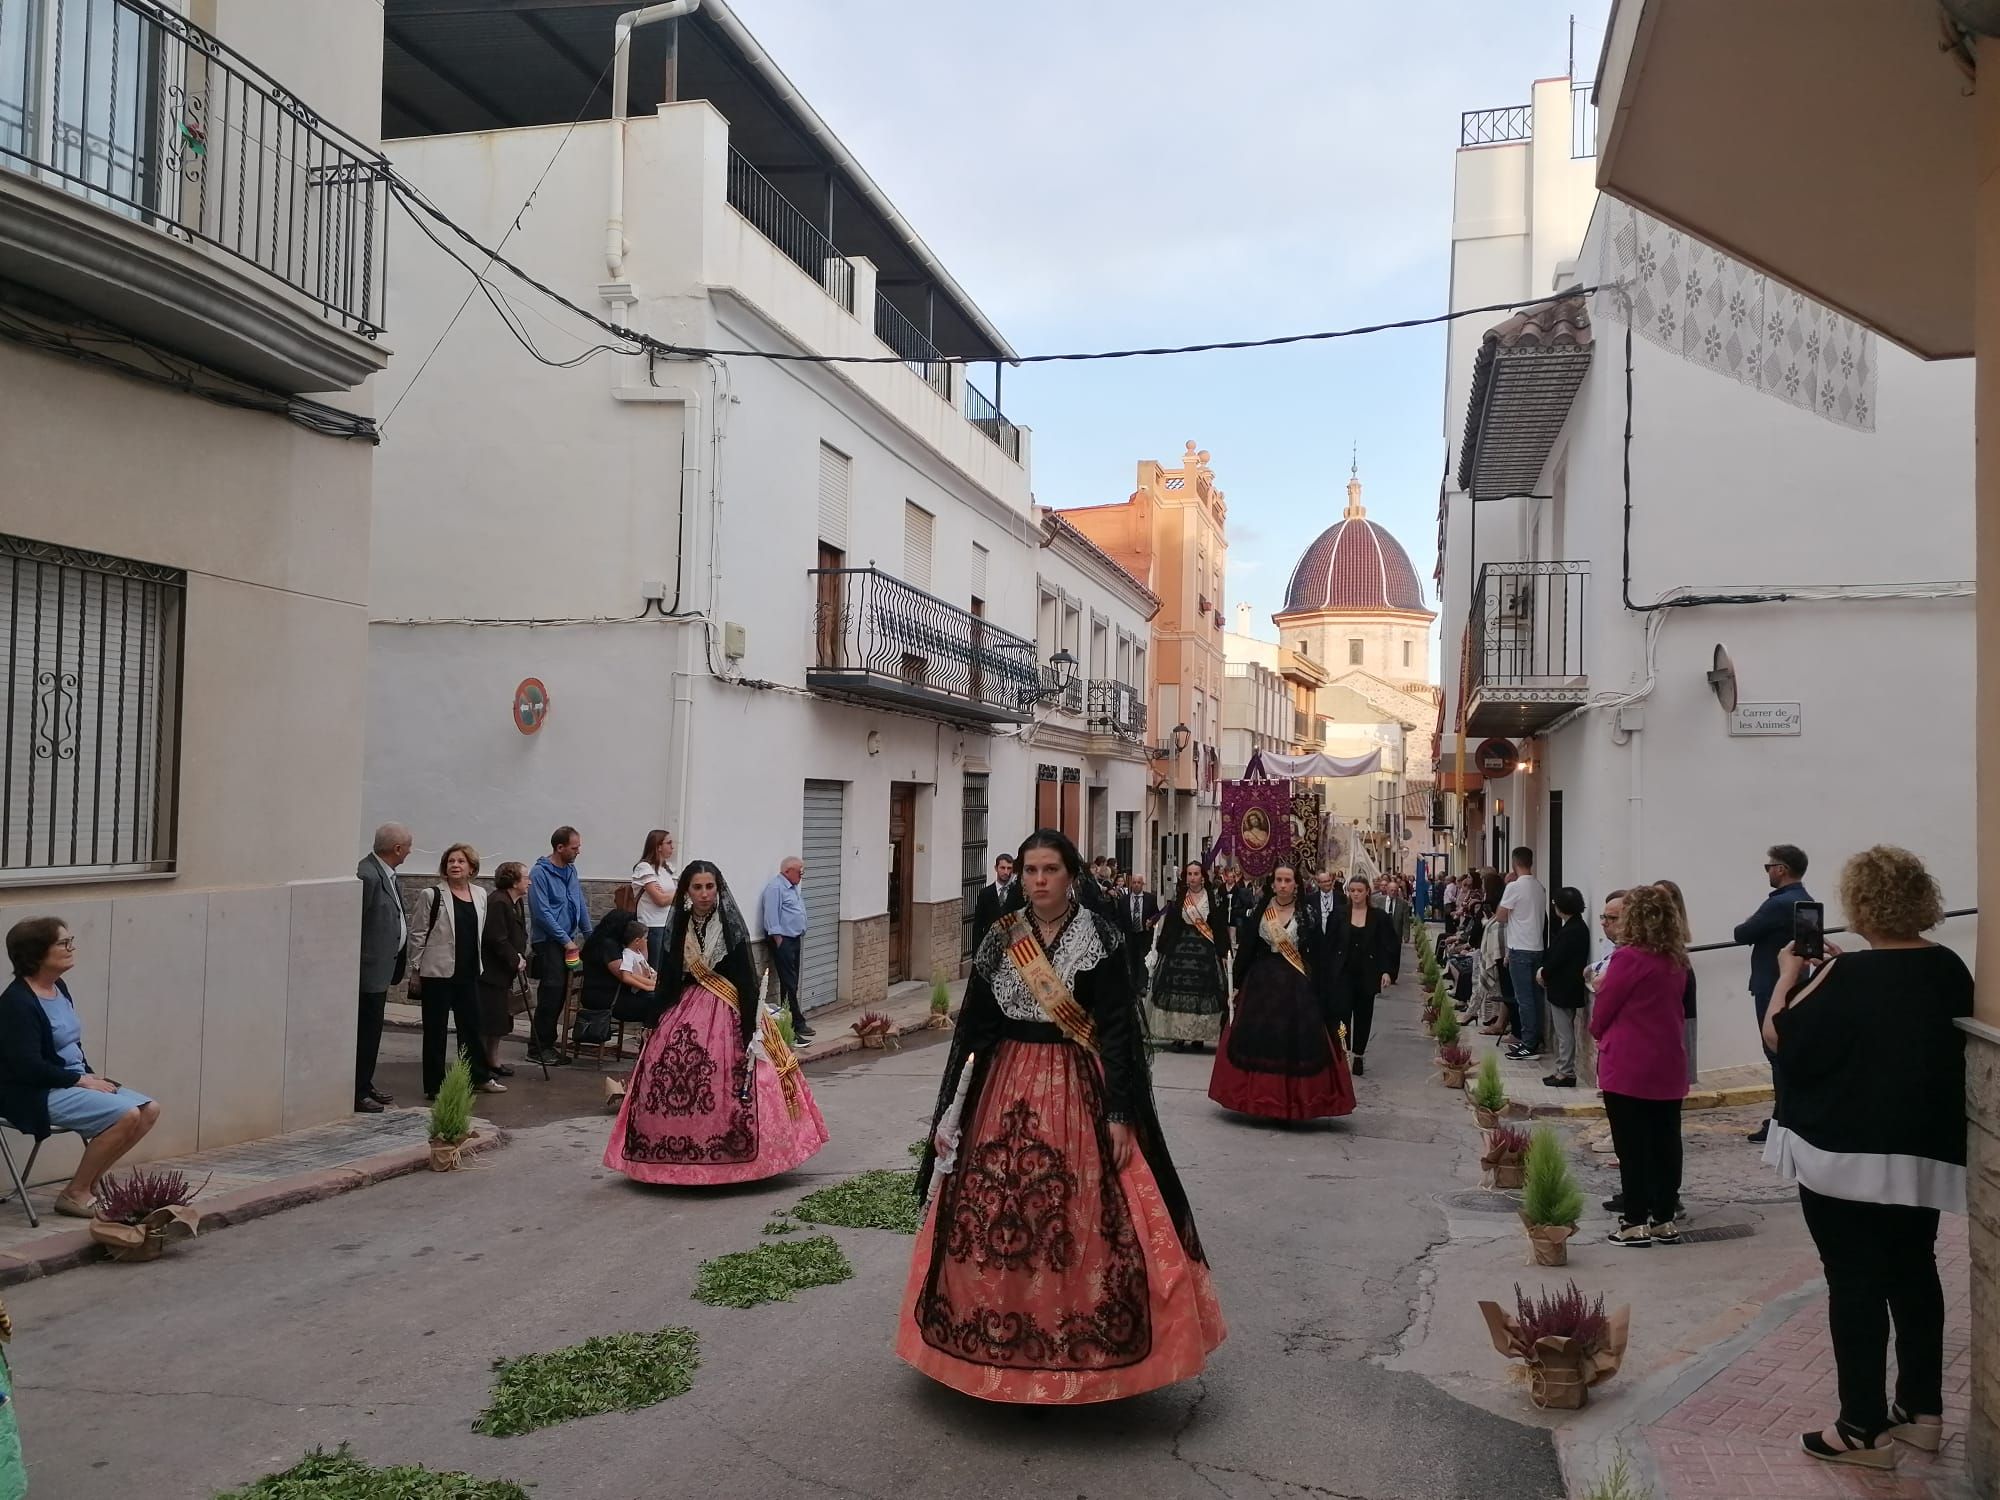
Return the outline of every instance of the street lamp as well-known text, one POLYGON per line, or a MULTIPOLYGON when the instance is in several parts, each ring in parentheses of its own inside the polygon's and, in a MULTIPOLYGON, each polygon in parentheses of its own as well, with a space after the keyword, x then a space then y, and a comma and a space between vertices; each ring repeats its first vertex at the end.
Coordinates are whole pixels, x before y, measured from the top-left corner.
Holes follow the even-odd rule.
POLYGON ((1180 804, 1178 798, 1178 760, 1189 744, 1192 732, 1183 721, 1175 726, 1170 736, 1174 764, 1173 773, 1169 781, 1169 795, 1171 800, 1172 816, 1170 822, 1170 832, 1177 864, 1185 864, 1180 824, 1180 804))
POLYGON ((1061 649, 1050 658, 1046 671, 1046 681, 1049 685, 1033 690, 1029 700, 1035 704, 1064 698, 1075 683, 1080 662, 1066 649, 1061 649))

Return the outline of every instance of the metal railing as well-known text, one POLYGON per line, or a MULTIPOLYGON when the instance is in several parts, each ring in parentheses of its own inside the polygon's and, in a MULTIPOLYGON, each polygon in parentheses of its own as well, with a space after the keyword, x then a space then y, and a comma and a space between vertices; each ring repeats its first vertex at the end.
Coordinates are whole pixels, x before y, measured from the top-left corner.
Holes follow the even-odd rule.
POLYGON ((371 338, 383 331, 387 213, 383 159, 372 148, 323 119, 294 94, 232 48, 154 0, 13 0, 0 6, 0 167, 18 171, 168 235, 220 249, 315 303, 326 318, 371 338))
POLYGON ((1085 694, 1085 681, 1075 677, 1064 687, 1060 672, 1055 668, 1044 665, 1039 668, 1040 686, 1038 701, 1073 715, 1080 715, 1084 712, 1085 694))
POLYGON ((1597 152, 1598 121, 1596 104, 1593 99, 1594 81, 1572 81, 1571 88, 1571 159, 1595 158, 1597 152))
POLYGON ((970 422, 989 437, 1010 458, 1018 463, 1020 458, 1020 433, 1018 428, 1006 418, 995 404, 968 381, 965 387, 965 413, 970 422))
POLYGON ((1524 105, 1462 112, 1461 121, 1461 147, 1529 141, 1533 133, 1533 105, 1524 105))
POLYGON ((929 338, 878 289, 874 317, 874 330, 877 338, 902 358, 905 364, 945 400, 950 400, 950 366, 929 338))
MULTIPOLYGON (((1735 948, 1752 946, 1732 938, 1732 940, 1688 945, 1686 951, 1690 954, 1725 951, 1735 948)), ((1947 909, 1943 912, 1940 922, 1979 915, 1979 907, 1947 909)), ((1844 926, 1824 927, 1824 934, 1828 936, 1847 933, 1851 930, 1844 926)))
POLYGON ((1090 728, 1141 740, 1145 734, 1147 715, 1143 692, 1121 681, 1106 679, 1091 679, 1088 684, 1088 721, 1090 728))
POLYGON ((1578 681, 1584 677, 1584 604, 1590 564, 1582 561, 1534 561, 1483 564, 1474 594, 1471 620, 1473 688, 1549 689, 1578 681))
POLYGON ((729 204, 769 241, 817 283, 844 311, 854 312, 854 267, 825 234, 732 145, 729 154, 726 197, 729 204))
POLYGON ((0 535, 0 627, 6 637, 5 680, 0 686, 0 884, 166 873, 174 868, 175 745, 180 693, 181 621, 186 579, 181 571, 0 535))
POLYGON ((1295 709, 1293 713, 1293 740, 1304 744, 1312 739, 1312 716, 1304 711, 1295 709))
POLYGON ((810 569, 815 591, 815 673, 887 680, 923 695, 958 700, 1015 715, 1034 702, 1042 683, 1034 643, 875 568, 810 569))

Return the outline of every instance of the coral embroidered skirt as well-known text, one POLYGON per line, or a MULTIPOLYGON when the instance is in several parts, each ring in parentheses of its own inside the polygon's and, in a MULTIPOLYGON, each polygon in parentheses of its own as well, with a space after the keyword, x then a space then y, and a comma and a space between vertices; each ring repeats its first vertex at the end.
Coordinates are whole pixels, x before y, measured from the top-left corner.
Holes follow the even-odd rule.
POLYGON ((748 1099, 738 1098, 745 1054, 737 1011, 701 985, 690 983, 650 1036, 630 1080, 604 1157, 606 1165, 642 1182, 670 1185, 713 1185, 762 1179, 797 1167, 825 1145, 829 1135, 802 1073, 795 1076, 796 1100, 791 1100, 769 1060, 754 1060, 748 1099))
POLYGON ((1192 1378, 1227 1332, 1204 1264, 1186 1253, 1150 1169, 1137 1150, 1122 1173, 1110 1171, 1102 1085, 1096 1060, 1072 1043, 1002 1040, 994 1050, 976 1101, 967 1109, 955 1171, 941 1175, 913 1253, 897 1338, 897 1355, 925 1374, 968 1395, 1001 1402, 1071 1404, 1119 1399, 1192 1378))

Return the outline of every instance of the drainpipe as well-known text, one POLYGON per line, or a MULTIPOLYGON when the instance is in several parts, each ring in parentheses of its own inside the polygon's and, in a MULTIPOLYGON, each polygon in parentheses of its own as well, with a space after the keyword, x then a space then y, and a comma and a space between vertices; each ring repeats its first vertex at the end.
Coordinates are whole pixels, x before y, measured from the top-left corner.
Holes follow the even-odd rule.
POLYGON ((614 30, 613 82, 611 108, 610 191, 605 251, 608 279, 614 283, 622 281, 625 247, 623 219, 625 126, 629 93, 629 42, 634 29, 665 20, 677 20, 698 10, 702 0, 669 0, 665 3, 641 7, 618 15, 614 30))

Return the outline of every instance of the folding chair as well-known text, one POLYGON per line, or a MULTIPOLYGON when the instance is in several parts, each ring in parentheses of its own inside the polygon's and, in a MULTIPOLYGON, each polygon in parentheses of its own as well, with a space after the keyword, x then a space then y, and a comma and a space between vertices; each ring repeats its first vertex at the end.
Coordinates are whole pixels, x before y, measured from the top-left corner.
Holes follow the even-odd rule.
POLYGON ((0 1204, 18 1194, 32 1228, 39 1228, 39 1217, 29 1196, 29 1181, 40 1150, 48 1137, 36 1138, 24 1171, 17 1167, 10 1147, 7 1143, 4 1134, 0 1134, 0 1159, 14 1185, 12 1191, 0 1195, 0 1204))

